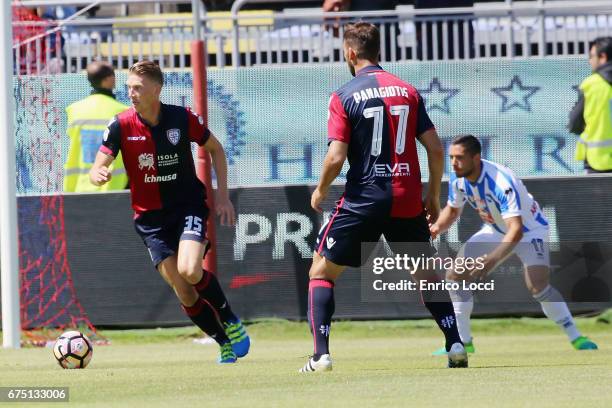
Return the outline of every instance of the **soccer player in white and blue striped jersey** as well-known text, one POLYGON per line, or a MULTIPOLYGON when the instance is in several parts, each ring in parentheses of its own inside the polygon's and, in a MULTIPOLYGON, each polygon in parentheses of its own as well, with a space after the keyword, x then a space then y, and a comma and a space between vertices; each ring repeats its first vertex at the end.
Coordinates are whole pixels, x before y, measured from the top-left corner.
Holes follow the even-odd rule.
MULTIPOLYGON (((548 242, 549 232, 548 222, 537 203, 521 181, 506 167, 480 158, 481 146, 477 138, 471 135, 464 135, 454 139, 450 147, 450 159, 454 173, 449 182, 448 202, 435 223, 430 226, 432 239, 444 232, 458 219, 466 202, 478 212, 483 222, 482 228, 469 239, 460 250, 456 257, 475 258, 486 256, 483 267, 459 274, 452 271, 447 271, 447 280, 481 280, 514 252, 524 264, 526 284, 534 299, 540 303, 544 314, 564 330, 574 348, 578 350, 588 350, 597 349, 596 344, 580 333, 562 296, 550 283, 550 271, 548 242)), ((470 323, 470 316, 473 309, 473 295, 468 289, 450 290, 460 335, 467 351, 474 352, 470 323)), ((445 354, 443 348, 433 354, 445 354)))

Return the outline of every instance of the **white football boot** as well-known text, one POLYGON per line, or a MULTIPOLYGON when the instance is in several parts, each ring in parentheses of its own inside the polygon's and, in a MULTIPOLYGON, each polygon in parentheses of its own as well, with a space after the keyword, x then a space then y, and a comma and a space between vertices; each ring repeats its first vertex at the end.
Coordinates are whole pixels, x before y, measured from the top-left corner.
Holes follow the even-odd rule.
POLYGON ((310 357, 308 361, 299 371, 301 373, 313 372, 317 372, 332 371, 332 362, 331 358, 329 354, 324 354, 320 356, 319 361, 315 361, 313 357, 310 357))

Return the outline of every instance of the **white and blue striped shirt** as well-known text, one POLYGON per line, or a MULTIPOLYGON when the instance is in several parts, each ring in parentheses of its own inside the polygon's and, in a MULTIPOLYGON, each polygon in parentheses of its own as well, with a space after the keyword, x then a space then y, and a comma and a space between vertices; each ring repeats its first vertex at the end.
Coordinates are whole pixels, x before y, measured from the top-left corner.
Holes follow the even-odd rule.
POLYGON ((485 224, 491 225, 495 230, 503 234, 507 233, 507 229, 504 219, 521 215, 523 226, 523 232, 528 232, 538 228, 548 227, 548 223, 537 202, 527 190, 521 180, 517 178, 509 168, 486 160, 481 160, 481 173, 476 183, 471 183, 465 177, 458 178, 452 173, 449 185, 448 205, 455 208, 462 208, 466 201, 478 212, 485 224))

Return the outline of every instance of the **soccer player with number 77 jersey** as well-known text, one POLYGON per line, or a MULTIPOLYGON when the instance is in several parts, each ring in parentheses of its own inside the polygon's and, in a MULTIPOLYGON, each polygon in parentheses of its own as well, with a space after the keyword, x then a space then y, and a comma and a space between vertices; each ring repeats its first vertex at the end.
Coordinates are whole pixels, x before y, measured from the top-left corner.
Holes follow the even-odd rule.
POLYGON ((217 178, 218 186, 214 209, 223 225, 235 225, 235 213, 227 190, 227 162, 222 145, 204 124, 203 118, 186 108, 161 103, 159 98, 163 83, 163 74, 158 65, 150 61, 135 63, 129 70, 127 85, 132 107, 114 118, 109 124, 90 174, 91 183, 99 186, 109 181, 111 177, 109 166, 117 155, 121 151, 129 179, 135 227, 149 251, 153 263, 167 283, 173 288, 185 312, 193 322, 220 345, 220 363, 232 363, 249 352, 250 341, 240 320, 232 311, 215 275, 202 269, 202 260, 210 246, 206 236, 206 223, 209 212, 205 202, 206 194, 205 185, 197 178, 190 143, 197 143, 210 153, 217 178))
MULTIPOLYGON (((311 198, 311 206, 318 212, 332 182, 339 174, 347 157, 350 165, 344 193, 330 219, 320 230, 309 274, 308 313, 309 324, 314 340, 314 352, 300 372, 318 372, 331 370, 332 366, 328 343, 332 316, 334 312, 334 282, 347 266, 357 266, 370 255, 362 252, 362 243, 375 242, 383 235, 395 253, 403 252, 401 243, 418 243, 427 250, 411 256, 431 256, 434 251, 430 242, 429 223, 435 222, 439 214, 441 177, 443 172, 443 149, 435 129, 428 116, 422 99, 414 87, 384 70, 378 64, 380 49, 380 34, 376 26, 363 22, 345 27, 343 43, 345 59, 354 78, 331 95, 329 106, 328 133, 329 147, 323 165, 320 181, 311 198), (421 178, 416 145, 417 140, 423 145, 427 153, 430 175, 425 201, 423 206, 421 178)), ((445 336, 449 367, 467 367, 467 356, 457 330, 453 308, 448 291, 422 291, 423 301, 445 336)), ((414 270, 413 278, 420 281, 437 281, 435 270, 414 270)))
MULTIPOLYGON (((503 166, 481 158, 481 144, 474 135, 463 135, 455 138, 450 147, 449 155, 454 173, 449 182, 448 201, 439 218, 430 228, 433 239, 444 232, 458 219, 466 202, 478 212, 483 222, 482 228, 471 237, 458 252, 457 257, 475 259, 481 257, 485 259, 481 267, 459 271, 447 270, 447 279, 455 281, 468 280, 482 280, 509 256, 514 253, 519 257, 524 266, 525 282, 535 300, 539 302, 545 315, 559 326, 567 335, 573 347, 578 350, 596 350, 596 344, 580 333, 562 296, 550 283, 549 249, 548 244, 549 229, 548 222, 537 202, 511 170, 503 166)), ((473 306, 473 296, 471 290, 461 285, 459 289, 450 291, 461 337, 468 352, 475 352, 469 323, 473 306)), ((446 349, 440 348, 433 355, 446 355, 446 349)))

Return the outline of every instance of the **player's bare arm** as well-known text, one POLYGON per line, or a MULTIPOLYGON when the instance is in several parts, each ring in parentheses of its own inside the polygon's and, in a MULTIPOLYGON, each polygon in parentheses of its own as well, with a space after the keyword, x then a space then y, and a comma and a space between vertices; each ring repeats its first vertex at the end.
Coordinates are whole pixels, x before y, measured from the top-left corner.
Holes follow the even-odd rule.
POLYGON ((222 145, 215 136, 211 133, 209 138, 204 145, 205 150, 210 153, 212 162, 217 178, 217 188, 215 200, 215 210, 220 219, 221 224, 231 226, 235 225, 235 210, 229 198, 227 175, 228 171, 226 155, 222 145))
POLYGON ((318 212, 322 212, 320 205, 327 195, 331 184, 333 181, 340 173, 347 156, 349 144, 335 140, 330 143, 328 151, 324 160, 321 176, 318 184, 311 197, 311 207, 318 212))
POLYGON ((501 243, 490 253, 486 255, 486 259, 484 262, 484 267, 481 269, 475 269, 470 272, 470 276, 476 279, 483 279, 490 271, 494 270, 496 266, 503 262, 512 252, 515 247, 521 240, 523 236, 523 225, 521 216, 516 216, 514 217, 506 218, 504 221, 507 227, 507 231, 503 238, 501 243))
POLYGON ((102 152, 98 152, 95 159, 94 163, 89 173, 90 182, 97 186, 105 185, 104 184, 111 180, 112 175, 109 167, 115 158, 102 152))
POLYGON ((428 186, 424 204, 428 221, 430 225, 436 222, 440 213, 440 201, 441 179, 443 174, 444 158, 444 150, 441 142, 435 129, 433 128, 424 132, 418 136, 418 140, 424 147, 427 153, 429 172, 428 186))
POLYGON ((458 219, 461 214, 462 210, 461 208, 457 208, 447 205, 441 212, 436 222, 430 226, 430 232, 432 239, 434 239, 441 234, 447 231, 454 222, 458 219))

